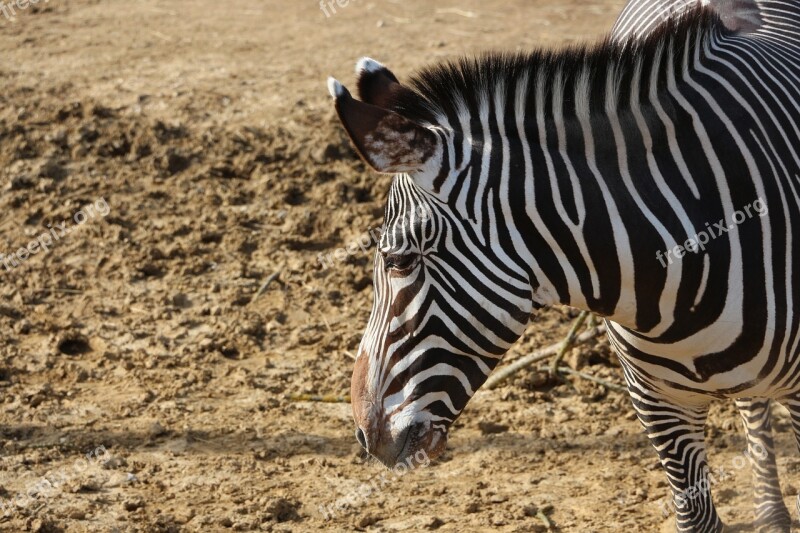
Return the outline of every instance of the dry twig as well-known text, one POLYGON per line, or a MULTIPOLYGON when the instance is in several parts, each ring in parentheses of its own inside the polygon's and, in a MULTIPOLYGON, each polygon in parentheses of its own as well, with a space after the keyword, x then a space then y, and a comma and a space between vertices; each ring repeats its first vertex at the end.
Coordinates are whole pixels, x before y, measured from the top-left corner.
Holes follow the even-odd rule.
POLYGON ((575 341, 576 335, 583 325, 589 315, 588 311, 582 311, 574 322, 558 353, 550 365, 549 372, 551 378, 558 378, 558 368, 566 354, 573 348, 575 341))
POLYGON ((253 298, 252 301, 256 300, 264 293, 271 283, 277 279, 281 273, 283 269, 279 269, 279 270, 270 275, 264 282, 259 289, 253 298))
POLYGON ((324 396, 304 394, 288 395, 288 400, 292 402, 309 402, 332 403, 350 403, 351 401, 350 396, 344 396, 324 395, 324 396))
MULTIPOLYGON (((489 378, 484 386, 487 389, 493 389, 510 377, 519 371, 535 363, 551 357, 559 352, 562 348, 565 341, 563 341, 550 346, 536 351, 515 361, 506 367, 500 369, 489 378)), ((606 325, 600 325, 584 332, 576 336, 573 340, 573 345, 583 344, 606 332, 606 325)))

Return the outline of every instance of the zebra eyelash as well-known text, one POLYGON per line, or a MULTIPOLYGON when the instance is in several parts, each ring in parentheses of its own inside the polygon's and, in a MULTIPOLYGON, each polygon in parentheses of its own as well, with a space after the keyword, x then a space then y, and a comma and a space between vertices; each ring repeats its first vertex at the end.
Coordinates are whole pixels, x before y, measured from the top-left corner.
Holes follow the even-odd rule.
POLYGON ((401 273, 407 273, 414 269, 421 262, 421 255, 414 253, 408 253, 394 254, 390 253, 383 255, 382 253, 385 270, 401 273))

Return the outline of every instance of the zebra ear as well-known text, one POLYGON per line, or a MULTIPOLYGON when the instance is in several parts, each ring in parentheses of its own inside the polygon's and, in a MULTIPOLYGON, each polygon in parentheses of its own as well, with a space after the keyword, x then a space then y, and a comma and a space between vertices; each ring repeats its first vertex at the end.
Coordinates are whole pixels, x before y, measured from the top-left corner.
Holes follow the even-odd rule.
POLYGON ((368 57, 363 57, 357 63, 355 69, 357 77, 359 99, 366 103, 386 109, 391 109, 401 96, 411 93, 411 90, 401 85, 396 77, 390 70, 380 63, 368 57))
POLYGON ((763 19, 760 8, 755 0, 715 0, 710 3, 722 20, 724 25, 730 30, 742 34, 753 33, 763 25, 763 19))
POLYGON ((337 112, 341 121, 360 156, 378 172, 387 173, 410 172, 420 170, 435 156, 439 141, 434 132, 411 121, 392 111, 354 99, 346 88, 331 77, 328 82, 329 91, 334 98, 337 112))

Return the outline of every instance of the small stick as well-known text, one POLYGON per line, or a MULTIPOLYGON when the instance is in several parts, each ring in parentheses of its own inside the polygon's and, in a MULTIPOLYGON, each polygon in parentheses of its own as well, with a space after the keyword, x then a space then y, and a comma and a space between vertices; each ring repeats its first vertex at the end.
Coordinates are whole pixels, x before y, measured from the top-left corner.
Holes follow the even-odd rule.
POLYGON ((443 9, 436 9, 436 14, 449 14, 458 15, 467 18, 475 18, 479 15, 471 11, 467 11, 455 8, 445 8, 443 9))
POLYGON ((305 394, 289 395, 288 400, 292 402, 309 402, 332 403, 350 403, 351 401, 350 396, 340 396, 328 395, 322 396, 305 394))
MULTIPOLYGON (((562 347, 565 341, 563 341, 550 346, 536 351, 515 361, 507 366, 500 369, 489 378, 483 387, 485 389, 493 389, 510 377, 524 368, 555 355, 562 347)), ((606 332, 606 325, 600 325, 582 333, 575 338, 573 344, 576 345, 587 342, 606 332)))
POLYGON ((84 291, 75 289, 59 288, 45 288, 44 291, 49 292, 59 292, 69 294, 83 294, 84 291))
POLYGON ((548 530, 552 530, 553 529, 553 525, 552 523, 544 513, 540 510, 538 510, 536 516, 543 522, 545 526, 548 530))
POLYGON ((276 280, 281 273, 283 269, 279 269, 279 270, 270 275, 265 281, 259 289, 256 294, 251 301, 254 301, 260 297, 266 290, 272 282, 276 280))
POLYGON ((551 363, 549 371, 550 377, 554 378, 558 377, 558 368, 566 354, 571 350, 574 344, 577 333, 580 330, 589 314, 587 311, 582 311, 574 322, 566 338, 563 342, 562 346, 558 353, 551 363))

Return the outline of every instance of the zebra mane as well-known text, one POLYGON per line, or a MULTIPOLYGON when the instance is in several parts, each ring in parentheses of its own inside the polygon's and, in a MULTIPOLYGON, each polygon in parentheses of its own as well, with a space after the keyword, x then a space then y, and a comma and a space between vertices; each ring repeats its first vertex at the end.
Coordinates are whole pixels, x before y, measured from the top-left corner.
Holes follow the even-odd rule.
POLYGON ((679 66, 688 46, 691 53, 716 31, 730 33, 713 10, 701 6, 688 11, 678 18, 667 20, 645 39, 613 40, 609 36, 597 43, 573 46, 555 50, 541 49, 526 53, 490 53, 474 58, 463 58, 427 68, 412 77, 408 86, 411 90, 399 95, 391 107, 400 114, 420 124, 440 125, 446 120, 452 129, 459 129, 459 118, 465 108, 473 120, 478 120, 482 104, 504 102, 507 108, 520 98, 515 89, 521 82, 527 84, 527 116, 533 115, 537 100, 544 99, 548 107, 554 100, 563 99, 565 115, 590 113, 596 110, 622 109, 631 98, 633 90, 645 98, 650 88, 650 72, 656 61, 660 70, 657 83, 664 87, 669 57, 679 66))

